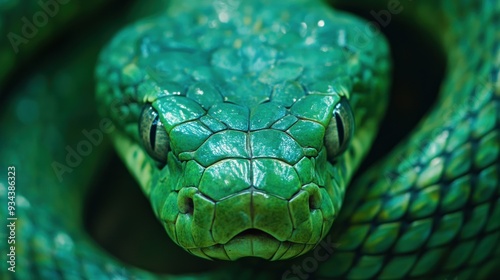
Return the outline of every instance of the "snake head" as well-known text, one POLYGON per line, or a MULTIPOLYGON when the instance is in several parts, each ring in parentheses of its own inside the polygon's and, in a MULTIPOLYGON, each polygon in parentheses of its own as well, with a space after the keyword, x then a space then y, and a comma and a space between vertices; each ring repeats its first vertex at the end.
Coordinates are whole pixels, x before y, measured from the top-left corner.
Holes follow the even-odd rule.
MULTIPOLYGON (((378 79, 387 76, 387 67, 378 64, 378 70, 368 71, 380 58, 374 55, 362 58, 360 49, 351 44, 350 31, 359 29, 360 21, 342 13, 329 11, 326 7, 293 2, 279 9, 248 1, 239 3, 239 7, 205 6, 178 10, 142 21, 122 31, 102 53, 97 71, 98 98, 106 115, 111 117, 119 129, 113 137, 117 149, 149 198, 156 215, 173 241, 194 255, 209 259, 235 260, 244 257, 256 257, 272 260, 281 260, 296 257, 314 248, 329 231, 340 209, 346 186, 355 167, 371 141, 376 121, 369 121, 384 106, 372 106, 388 86, 378 79), (362 137, 353 137, 355 124, 352 110, 364 103, 365 109, 356 111, 356 123, 365 125, 362 137), (113 107, 113 100, 121 100, 118 105, 113 107), (300 8, 304 13, 292 13, 300 8)), ((372 40, 367 49, 385 48, 385 41, 372 40)))
POLYGON ((155 210, 171 238, 178 244, 193 254, 206 258, 232 260, 249 256, 275 260, 286 259, 300 255, 315 247, 328 232, 339 209, 343 194, 342 184, 334 179, 336 170, 328 161, 327 154, 339 156, 349 143, 354 125, 353 116, 347 101, 338 95, 306 94, 290 104, 284 104, 277 101, 284 92, 278 90, 273 92, 270 100, 249 107, 250 100, 242 104, 232 103, 230 98, 224 99, 212 85, 195 83, 185 96, 166 96, 146 104, 141 114, 140 131, 144 148, 159 164, 159 172, 152 178, 151 199, 155 210), (208 105, 200 102, 202 98, 221 102, 208 105), (206 98, 205 94, 219 94, 206 98))

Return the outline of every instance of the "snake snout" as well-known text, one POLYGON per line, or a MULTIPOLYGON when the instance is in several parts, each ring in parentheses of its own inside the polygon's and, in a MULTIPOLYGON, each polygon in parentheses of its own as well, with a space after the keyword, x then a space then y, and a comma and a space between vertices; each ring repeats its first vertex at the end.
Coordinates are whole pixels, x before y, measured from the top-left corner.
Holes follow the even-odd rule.
POLYGON ((183 187, 177 192, 171 193, 175 198, 168 208, 171 213, 176 212, 175 216, 166 215, 166 226, 169 233, 177 243, 193 254, 206 258, 215 259, 235 260, 244 257, 257 257, 272 260, 279 260, 292 258, 304 253, 311 249, 321 240, 325 227, 329 229, 330 223, 324 221, 330 219, 326 214, 329 210, 325 206, 326 193, 316 183, 310 183, 302 186, 296 193, 287 198, 267 193, 251 185, 239 192, 217 199, 212 198, 195 186, 183 187), (172 209, 176 205, 178 209, 172 209))

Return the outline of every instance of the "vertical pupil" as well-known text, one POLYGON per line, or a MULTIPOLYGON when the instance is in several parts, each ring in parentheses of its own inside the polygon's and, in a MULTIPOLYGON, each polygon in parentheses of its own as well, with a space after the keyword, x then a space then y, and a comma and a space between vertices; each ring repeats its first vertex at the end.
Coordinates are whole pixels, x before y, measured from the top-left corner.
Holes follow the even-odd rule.
POLYGON ((343 123, 341 118, 339 114, 336 111, 335 116, 335 120, 337 124, 338 135, 339 139, 339 147, 341 147, 344 142, 344 139, 345 135, 343 123))
POLYGON ((153 151, 155 150, 156 134, 157 127, 159 116, 157 113, 151 125, 150 134, 150 142, 151 148, 153 151))

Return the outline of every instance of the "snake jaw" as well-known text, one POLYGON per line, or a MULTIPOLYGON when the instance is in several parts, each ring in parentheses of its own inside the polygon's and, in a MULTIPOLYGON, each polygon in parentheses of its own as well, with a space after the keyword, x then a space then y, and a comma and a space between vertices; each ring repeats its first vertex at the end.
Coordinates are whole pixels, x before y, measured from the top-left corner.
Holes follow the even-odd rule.
POLYGON ((271 261, 284 260, 297 257, 307 252, 313 248, 319 243, 320 239, 315 243, 298 243, 286 240, 282 241, 263 231, 255 229, 248 229, 241 232, 232 238, 227 242, 223 244, 216 244, 204 247, 184 248, 190 253, 199 257, 212 260, 216 259, 233 261, 242 258, 253 257, 265 259, 271 261))
POLYGON ((233 261, 241 258, 254 257, 265 259, 271 261, 283 260, 293 258, 303 254, 316 246, 316 244, 304 244, 287 241, 280 241, 271 236, 261 231, 250 230, 246 230, 237 235, 225 244, 218 244, 203 248, 186 249, 191 253, 198 256, 209 259, 214 259, 229 260, 233 261))

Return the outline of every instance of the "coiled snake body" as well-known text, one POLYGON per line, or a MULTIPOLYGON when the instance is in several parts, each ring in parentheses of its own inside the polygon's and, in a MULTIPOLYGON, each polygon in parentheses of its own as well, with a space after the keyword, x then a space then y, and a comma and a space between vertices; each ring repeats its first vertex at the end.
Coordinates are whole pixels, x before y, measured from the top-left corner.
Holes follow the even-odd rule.
MULTIPOLYGON (((261 1, 175 1, 167 11, 124 28, 101 53, 96 69, 97 106, 104 117, 99 120, 100 136, 109 131, 116 150, 139 183, 161 224, 174 242, 195 256, 214 260, 214 269, 186 275, 158 275, 124 264, 94 245, 81 226, 82 198, 89 180, 68 173, 93 171, 100 158, 87 152, 84 162, 68 168, 49 160, 51 175, 44 174, 47 159, 69 158, 70 150, 54 152, 72 138, 60 136, 60 130, 73 126, 71 117, 55 126, 51 119, 19 117, 2 125, 3 132, 26 126, 30 129, 18 133, 16 137, 41 137, 48 149, 27 148, 14 140, 6 141, 2 166, 13 165, 21 175, 31 155, 34 180, 19 176, 17 180, 16 273, 1 271, 8 278, 134 278, 227 279, 244 278, 281 279, 384 278, 488 278, 500 258, 500 182, 500 83, 500 8, 497 1, 421 1, 404 9, 413 21, 426 20, 420 24, 447 54, 447 74, 435 105, 409 137, 370 170, 351 182, 351 177, 370 147, 386 106, 390 72, 389 49, 385 39, 370 24, 314 1, 265 2, 261 1), (275 262, 256 268, 245 261, 244 257, 256 257, 275 262)), ((30 98, 13 101, 19 111, 6 114, 10 116, 33 107, 30 98)), ((63 93, 68 105, 61 113, 72 114, 79 103, 63 93)), ((65 78, 55 86, 58 93, 71 86, 65 78)), ((100 146, 98 132, 84 132, 100 146)), ((7 196, 7 179, 0 185, 3 197, 7 196)), ((44 83, 34 81, 32 92, 44 87, 44 83)), ((2 253, 10 248, 2 241, 2 253)), ((72 118, 81 120, 88 117, 84 114, 72 118)), ((175 257, 166 264, 175 267, 175 257)), ((2 205, 2 216, 10 215, 2 205)))

